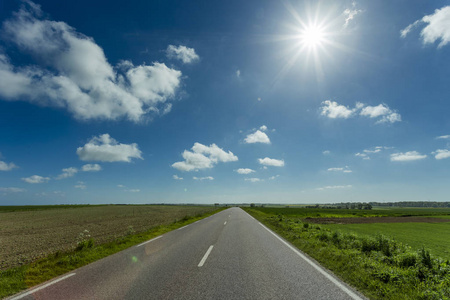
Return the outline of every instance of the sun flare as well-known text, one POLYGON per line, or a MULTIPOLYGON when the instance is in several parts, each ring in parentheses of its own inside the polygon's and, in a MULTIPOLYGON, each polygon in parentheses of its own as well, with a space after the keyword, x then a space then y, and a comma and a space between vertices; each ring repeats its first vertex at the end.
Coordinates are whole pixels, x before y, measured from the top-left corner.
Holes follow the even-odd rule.
POLYGON ((324 43, 325 39, 325 34, 324 29, 318 26, 311 25, 304 28, 301 32, 299 38, 302 45, 311 48, 316 48, 317 46, 321 46, 324 43))

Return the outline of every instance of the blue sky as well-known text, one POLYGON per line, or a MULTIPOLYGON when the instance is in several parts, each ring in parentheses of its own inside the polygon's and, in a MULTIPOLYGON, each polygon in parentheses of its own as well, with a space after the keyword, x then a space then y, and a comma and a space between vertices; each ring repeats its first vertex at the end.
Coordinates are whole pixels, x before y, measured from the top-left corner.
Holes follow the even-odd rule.
POLYGON ((0 7, 0 205, 83 203, 232 203, 241 202, 276 203, 325 203, 346 201, 449 201, 450 131, 450 1, 100 1, 22 1, 4 0, 0 7))

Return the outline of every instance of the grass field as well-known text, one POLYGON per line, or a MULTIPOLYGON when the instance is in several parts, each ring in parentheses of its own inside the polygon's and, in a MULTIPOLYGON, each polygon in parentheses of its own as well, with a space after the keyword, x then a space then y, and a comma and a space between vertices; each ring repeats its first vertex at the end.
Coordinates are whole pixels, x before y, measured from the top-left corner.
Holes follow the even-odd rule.
POLYGON ((424 247, 430 250, 431 254, 450 260, 450 222, 445 223, 388 223, 350 224, 341 225, 339 224, 321 225, 327 228, 344 232, 353 232, 359 235, 373 236, 378 234, 382 234, 403 243, 407 244, 417 250, 424 247))
POLYGON ((450 264, 448 260, 442 259, 438 256, 448 257, 450 229, 450 223, 445 221, 450 217, 450 209, 406 208, 395 208, 363 211, 334 209, 256 207, 244 209, 253 216, 315 259, 342 279, 355 287, 371 299, 421 299, 425 300, 450 299, 450 264), (323 222, 344 223, 364 223, 362 224, 319 224, 323 222), (440 223, 423 223, 423 220, 440 223), (403 223, 409 219, 412 223, 403 223), (392 223, 378 223, 388 221, 392 223), (397 239, 392 240, 389 235, 397 239))

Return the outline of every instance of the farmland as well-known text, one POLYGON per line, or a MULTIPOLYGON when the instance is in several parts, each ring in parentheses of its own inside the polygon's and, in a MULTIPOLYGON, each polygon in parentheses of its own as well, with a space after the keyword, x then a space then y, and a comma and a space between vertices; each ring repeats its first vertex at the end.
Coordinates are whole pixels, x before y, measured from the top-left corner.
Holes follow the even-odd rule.
POLYGON ((171 224, 184 218, 191 217, 214 211, 215 207, 201 206, 167 206, 145 205, 129 205, 69 206, 36 206, 14 207, 0 207, 0 271, 26 264, 53 253, 74 249, 79 241, 80 234, 93 239, 96 244, 106 243, 130 234, 143 232, 158 226, 171 224))
POLYGON ((331 270, 344 280, 356 287, 371 299, 450 299, 450 268, 448 250, 450 246, 448 239, 450 235, 450 208, 388 208, 368 210, 272 207, 254 207, 245 209, 250 214, 331 270))

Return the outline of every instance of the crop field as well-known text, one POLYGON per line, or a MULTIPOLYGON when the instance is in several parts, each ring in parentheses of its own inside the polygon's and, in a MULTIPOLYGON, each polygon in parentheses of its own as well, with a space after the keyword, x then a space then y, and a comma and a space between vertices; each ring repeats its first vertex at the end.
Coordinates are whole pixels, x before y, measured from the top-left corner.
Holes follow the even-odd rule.
POLYGON ((167 225, 187 217, 192 217, 217 210, 213 207, 202 206, 123 205, 103 205, 99 206, 50 206, 0 207, 0 271, 25 264, 59 251, 71 250, 75 248, 80 239, 80 234, 84 239, 93 238, 96 245, 112 241, 123 236, 135 233, 143 232, 160 225, 167 225))

